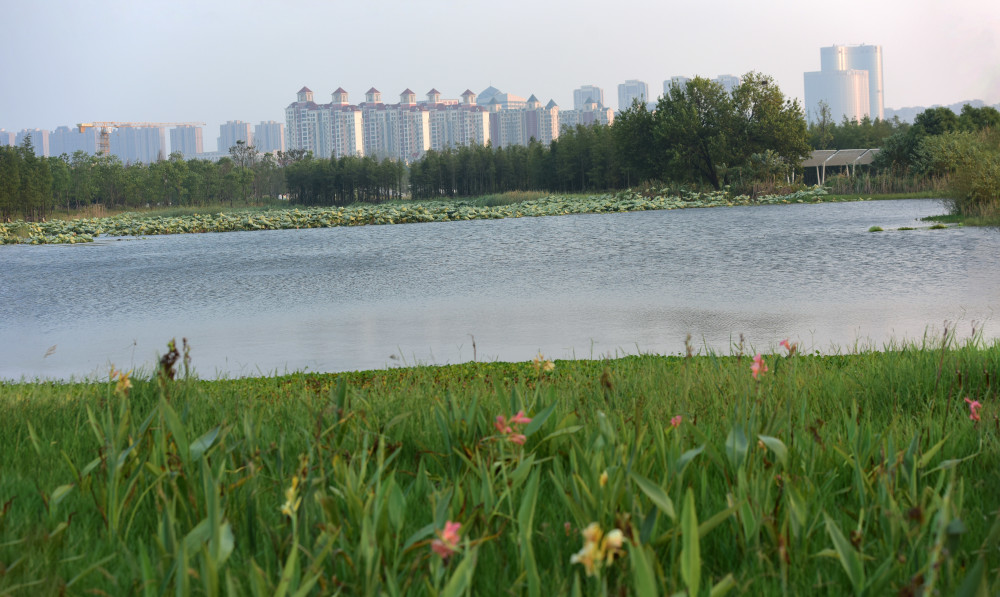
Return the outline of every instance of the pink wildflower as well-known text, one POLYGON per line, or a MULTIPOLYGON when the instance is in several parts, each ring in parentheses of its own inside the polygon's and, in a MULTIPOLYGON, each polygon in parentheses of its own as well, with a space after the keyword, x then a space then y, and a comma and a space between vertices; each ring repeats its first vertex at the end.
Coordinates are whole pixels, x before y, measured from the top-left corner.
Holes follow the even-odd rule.
POLYGON ((756 379, 759 374, 765 373, 769 370, 760 353, 757 353, 753 359, 753 363, 751 366, 752 376, 756 379))
POLYGON ((675 428, 679 427, 682 422, 682 417, 681 415, 677 415, 673 417, 672 417, 670 421, 672 427, 675 428))
POLYGON ((513 424, 526 424, 530 423, 532 419, 527 417, 525 412, 521 409, 518 413, 510 418, 509 422, 513 424))
POLYGON ((778 344, 785 348, 788 352, 788 356, 792 355, 796 352, 797 348, 797 343, 790 343, 789 339, 785 339, 778 344))
POLYGON ((969 404, 970 412, 969 419, 976 421, 980 421, 980 416, 979 411, 982 407, 981 403, 977 400, 973 401, 968 398, 964 398, 965 402, 969 404))
POLYGON ((443 530, 437 532, 439 539, 435 539, 431 544, 431 549, 442 558, 447 559, 450 555, 456 551, 460 538, 458 532, 461 527, 461 523, 447 521, 443 530))
POLYGON ((508 440, 515 444, 522 445, 526 442, 526 436, 521 431, 521 426, 530 423, 532 419, 526 416, 525 411, 521 410, 518 413, 508 418, 501 415, 497 415, 495 423, 495 428, 502 434, 506 435, 508 440))
POLYGON ((503 415, 499 415, 496 417, 495 428, 501 433, 508 434, 512 432, 511 427, 507 423, 506 419, 503 415))

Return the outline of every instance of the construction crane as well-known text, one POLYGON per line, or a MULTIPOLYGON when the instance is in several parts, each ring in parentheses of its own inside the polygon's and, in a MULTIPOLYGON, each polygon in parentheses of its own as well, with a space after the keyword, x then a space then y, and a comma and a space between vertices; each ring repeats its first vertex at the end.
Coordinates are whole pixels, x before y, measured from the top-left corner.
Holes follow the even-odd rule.
POLYGON ((128 127, 131 128, 152 128, 171 127, 194 126, 205 126, 205 123, 192 122, 174 123, 138 122, 119 122, 106 121, 100 122, 82 123, 78 124, 78 129, 82 133, 89 128, 95 128, 99 129, 99 133, 98 152, 102 155, 110 155, 110 135, 111 129, 128 127))

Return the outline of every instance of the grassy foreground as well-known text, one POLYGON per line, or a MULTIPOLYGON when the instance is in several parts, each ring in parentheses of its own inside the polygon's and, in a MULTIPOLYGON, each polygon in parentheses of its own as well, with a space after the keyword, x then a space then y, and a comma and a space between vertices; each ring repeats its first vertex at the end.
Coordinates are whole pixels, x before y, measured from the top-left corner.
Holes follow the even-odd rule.
POLYGON ((845 356, 799 355, 791 345, 755 360, 751 355, 675 357, 635 356, 615 360, 469 364, 204 382, 187 375, 186 351, 170 350, 150 380, 118 373, 106 384, 2 384, 0 400, 0 595, 80 594, 205 595, 657 595, 921 595, 986 595, 1000 590, 1000 491, 997 394, 1000 381, 1000 344, 946 339, 935 346, 906 346, 845 356))

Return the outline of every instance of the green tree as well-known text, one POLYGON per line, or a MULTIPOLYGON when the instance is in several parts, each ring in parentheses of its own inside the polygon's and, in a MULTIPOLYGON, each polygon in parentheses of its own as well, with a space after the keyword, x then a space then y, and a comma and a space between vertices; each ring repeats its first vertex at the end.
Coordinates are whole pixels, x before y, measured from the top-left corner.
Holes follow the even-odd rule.
POLYGON ((775 156, 785 163, 786 172, 795 167, 811 152, 807 142, 806 124, 803 111, 797 99, 786 98, 772 78, 756 72, 745 74, 740 84, 732 92, 733 117, 731 139, 734 165, 745 164, 753 155, 763 155, 769 152, 772 170, 775 156))
POLYGON ((23 157, 18 147, 0 146, 0 219, 7 221, 11 220, 22 208, 20 199, 21 173, 23 165, 23 157))
POLYGON ((938 135, 957 130, 959 126, 958 116, 950 109, 946 107, 937 107, 927 109, 916 116, 914 123, 914 127, 920 127, 927 135, 938 135))
POLYGON ((1000 112, 995 108, 988 106, 984 106, 980 108, 976 108, 966 103, 962 108, 961 112, 958 118, 959 122, 959 129, 966 131, 977 131, 985 129, 1000 130, 1000 112))
POLYGON ((680 179, 707 181, 715 189, 721 188, 720 168, 733 161, 734 115, 732 98, 720 84, 701 77, 695 77, 683 86, 675 85, 659 99, 654 117, 657 149, 665 152, 669 160, 671 174, 680 179))
POLYGON ((612 125, 612 140, 616 154, 619 156, 626 186, 661 177, 665 169, 664 156, 654 132, 655 123, 653 113, 648 110, 646 104, 637 99, 616 117, 612 125))

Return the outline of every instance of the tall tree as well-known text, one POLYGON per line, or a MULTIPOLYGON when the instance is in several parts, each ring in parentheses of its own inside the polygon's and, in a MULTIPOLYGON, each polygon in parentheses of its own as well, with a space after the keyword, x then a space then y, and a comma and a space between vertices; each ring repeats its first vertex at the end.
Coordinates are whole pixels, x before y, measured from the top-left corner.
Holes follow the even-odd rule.
POLYGON ((716 189, 721 188, 720 168, 731 162, 733 157, 732 146, 735 137, 732 98, 719 83, 700 77, 695 77, 683 86, 675 85, 659 99, 654 117, 657 144, 669 157, 672 172, 677 178, 698 179, 706 181, 716 189))

